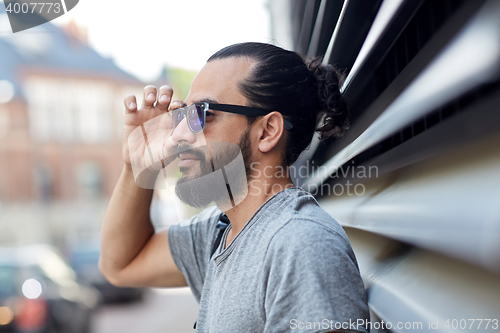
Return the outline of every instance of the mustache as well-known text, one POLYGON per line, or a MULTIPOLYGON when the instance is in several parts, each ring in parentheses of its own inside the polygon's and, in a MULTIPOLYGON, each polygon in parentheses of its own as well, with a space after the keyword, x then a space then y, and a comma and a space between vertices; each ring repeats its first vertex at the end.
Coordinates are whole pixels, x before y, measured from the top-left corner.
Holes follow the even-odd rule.
POLYGON ((180 159, 179 154, 181 153, 185 153, 190 154, 195 156, 199 159, 201 160, 205 160, 208 152, 208 148, 206 147, 194 147, 190 145, 182 145, 176 149, 175 153, 178 159, 179 157, 180 159))

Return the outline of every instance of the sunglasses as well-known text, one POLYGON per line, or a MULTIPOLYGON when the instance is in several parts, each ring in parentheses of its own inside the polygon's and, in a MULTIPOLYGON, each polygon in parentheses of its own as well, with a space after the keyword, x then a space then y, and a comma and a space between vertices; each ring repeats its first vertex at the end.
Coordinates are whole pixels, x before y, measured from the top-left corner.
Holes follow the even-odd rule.
MULTIPOLYGON (((204 130, 205 126, 206 113, 209 109, 219 111, 238 114, 252 117, 266 115, 272 111, 269 111, 257 108, 244 106, 203 102, 199 102, 183 107, 175 109, 172 114, 173 127, 176 128, 186 116, 189 129, 194 133, 198 133, 204 130)), ((293 126, 288 120, 284 119, 284 128, 289 131, 293 126)))

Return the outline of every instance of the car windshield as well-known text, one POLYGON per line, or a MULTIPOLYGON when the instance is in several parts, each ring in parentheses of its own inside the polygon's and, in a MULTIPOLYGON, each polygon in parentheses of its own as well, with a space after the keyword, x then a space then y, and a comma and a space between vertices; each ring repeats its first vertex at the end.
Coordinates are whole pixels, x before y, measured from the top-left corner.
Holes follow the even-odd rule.
POLYGON ((17 291, 16 277, 17 271, 16 273, 16 268, 8 266, 0 266, 0 298, 16 295, 17 291))

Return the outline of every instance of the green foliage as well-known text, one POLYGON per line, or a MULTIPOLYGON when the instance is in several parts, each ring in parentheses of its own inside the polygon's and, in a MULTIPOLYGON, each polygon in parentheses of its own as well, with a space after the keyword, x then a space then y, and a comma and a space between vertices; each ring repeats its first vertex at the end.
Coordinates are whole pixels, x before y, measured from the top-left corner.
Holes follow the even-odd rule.
POLYGON ((174 91, 174 98, 177 99, 185 100, 189 92, 191 84, 197 72, 183 69, 179 68, 170 68, 166 71, 168 71, 168 80, 174 91))

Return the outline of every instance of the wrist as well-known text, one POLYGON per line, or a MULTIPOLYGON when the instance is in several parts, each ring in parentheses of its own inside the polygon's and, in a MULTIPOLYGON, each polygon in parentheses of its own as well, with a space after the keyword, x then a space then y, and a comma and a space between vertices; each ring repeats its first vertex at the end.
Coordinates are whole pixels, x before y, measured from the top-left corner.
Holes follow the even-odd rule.
POLYGON ((134 178, 133 170, 130 164, 124 163, 120 177, 119 184, 122 184, 118 187, 121 192, 129 196, 135 197, 137 199, 144 198, 144 195, 149 198, 150 197, 154 187, 154 182, 152 179, 148 184, 144 184, 144 180, 134 178))
POLYGON ((142 170, 134 170, 130 164, 125 163, 122 172, 122 176, 128 179, 132 182, 139 188, 147 190, 151 190, 154 189, 155 183, 158 176, 160 170, 154 167, 146 168, 142 170))
POLYGON ((124 162, 122 169, 122 172, 128 175, 131 175, 133 178, 133 172, 131 164, 129 163, 124 162))

